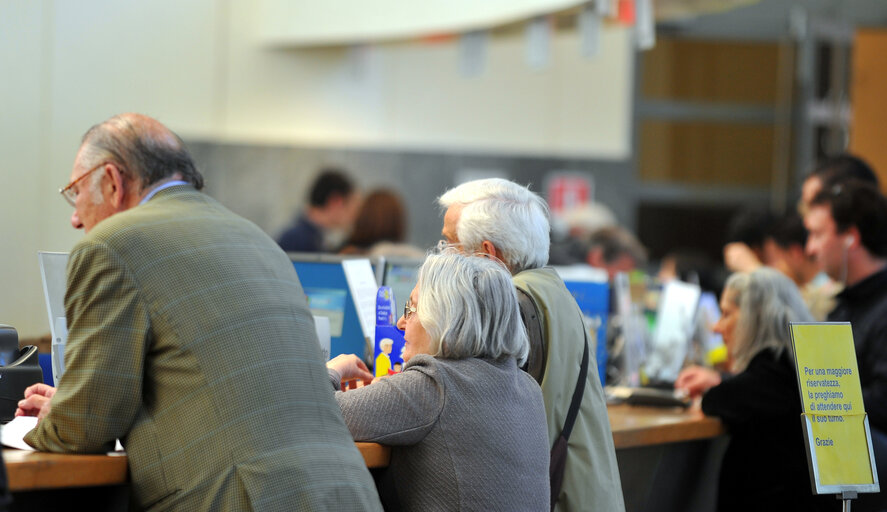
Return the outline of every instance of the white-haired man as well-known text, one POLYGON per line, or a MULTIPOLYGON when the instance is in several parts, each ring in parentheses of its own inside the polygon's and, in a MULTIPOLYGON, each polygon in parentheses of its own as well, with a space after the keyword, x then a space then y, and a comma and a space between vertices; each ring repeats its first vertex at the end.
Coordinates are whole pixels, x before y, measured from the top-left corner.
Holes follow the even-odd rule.
POLYGON ((570 435, 562 483, 556 492, 557 476, 552 474, 552 501, 556 510, 624 510, 622 491, 605 401, 594 358, 585 353, 586 349, 594 354, 593 346, 576 302, 553 269, 546 267, 549 251, 549 217, 546 202, 527 188, 506 180, 493 178, 468 182, 448 191, 439 198, 439 204, 446 210, 442 233, 447 243, 460 247, 464 252, 484 254, 498 258, 507 266, 520 293, 521 311, 531 342, 530 356, 526 367, 541 385, 545 404, 550 443, 554 446, 564 432, 575 391, 581 390, 581 397, 570 435), (581 382, 581 361, 587 361, 586 378, 581 382))

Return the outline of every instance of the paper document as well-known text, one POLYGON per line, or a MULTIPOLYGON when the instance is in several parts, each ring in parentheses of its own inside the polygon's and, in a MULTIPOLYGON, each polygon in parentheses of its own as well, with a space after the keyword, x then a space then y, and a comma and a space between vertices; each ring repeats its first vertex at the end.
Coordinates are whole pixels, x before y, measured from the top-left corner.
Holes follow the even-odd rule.
MULTIPOLYGON (((0 430, 0 442, 4 446, 12 448, 30 451, 37 451, 25 442, 23 437, 37 426, 38 420, 37 416, 18 416, 8 423, 2 426, 0 430)), ((115 440, 115 452, 123 452, 124 450, 119 440, 115 440)))
POLYGON ((5 446, 23 450, 34 451, 34 448, 24 442, 23 438, 28 432, 36 427, 39 418, 33 416, 18 416, 2 427, 2 431, 0 431, 0 441, 5 446))
POLYGON ((342 264, 348 286, 354 301, 363 331, 365 337, 369 338, 371 345, 374 341, 375 313, 375 301, 378 288, 369 260, 365 259, 344 260, 342 264))

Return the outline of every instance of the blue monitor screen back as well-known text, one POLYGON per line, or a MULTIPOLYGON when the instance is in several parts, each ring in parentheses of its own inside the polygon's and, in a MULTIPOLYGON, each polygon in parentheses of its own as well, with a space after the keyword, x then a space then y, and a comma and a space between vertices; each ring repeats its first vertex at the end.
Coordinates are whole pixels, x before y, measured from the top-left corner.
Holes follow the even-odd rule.
POLYGON ((417 282, 419 269, 422 263, 421 259, 411 263, 396 263, 398 264, 387 263, 383 285, 391 287, 396 301, 395 309, 399 310, 403 308, 417 282))
POLYGON ((331 341, 330 358, 341 354, 353 353, 363 358, 365 354, 366 340, 363 333, 358 315, 340 262, 303 262, 295 261, 294 266, 308 301, 312 314, 318 316, 327 316, 330 320, 331 341))
POLYGON ((609 311, 609 284, 605 282, 579 282, 565 281, 566 287, 574 297, 587 321, 596 326, 597 344, 595 349, 599 375, 602 385, 605 383, 606 367, 608 357, 606 345, 606 336, 609 311))

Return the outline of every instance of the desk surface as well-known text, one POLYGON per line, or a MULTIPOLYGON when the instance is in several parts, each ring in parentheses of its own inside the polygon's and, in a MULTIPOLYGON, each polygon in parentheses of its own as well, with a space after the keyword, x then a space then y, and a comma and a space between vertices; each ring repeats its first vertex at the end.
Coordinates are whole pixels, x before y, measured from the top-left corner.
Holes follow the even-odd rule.
MULTIPOLYGON (((12 449, 3 449, 3 458, 6 465, 10 490, 14 492, 75 487, 118 485, 128 481, 127 457, 123 455, 78 455, 36 452, 12 449)), ((356 445, 366 461, 367 467, 372 468, 387 466, 390 454, 390 448, 378 444, 357 442, 356 445)))
MULTIPOLYGON (((127 456, 87 455, 74 455, 32 452, 4 448, 3 455, 7 468, 10 490, 19 491, 72 487, 82 487, 123 484, 128 480, 127 456)), ((726 433, 723 425, 717 418, 707 417, 697 410, 685 410, 678 408, 658 408, 623 405, 614 405, 607 407, 616 449, 620 449, 710 438, 726 433)), ((384 467, 389 463, 390 449, 377 443, 356 443, 369 468, 384 467)))
POLYGON ((719 418, 705 416, 699 409, 661 408, 625 405, 608 405, 608 414, 614 438, 615 447, 619 449, 676 442, 691 441, 716 437, 727 432, 719 418))

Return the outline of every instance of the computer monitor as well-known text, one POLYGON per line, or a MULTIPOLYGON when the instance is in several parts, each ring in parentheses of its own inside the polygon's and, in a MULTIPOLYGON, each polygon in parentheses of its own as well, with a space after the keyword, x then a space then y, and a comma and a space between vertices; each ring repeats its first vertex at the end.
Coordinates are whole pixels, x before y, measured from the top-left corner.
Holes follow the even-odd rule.
POLYGON ((43 283, 45 300, 49 319, 49 325, 52 337, 51 348, 51 357, 53 381, 57 383, 64 372, 64 353, 67 336, 67 328, 64 301, 66 289, 66 270, 68 259, 68 253, 38 251, 38 259, 43 283))
POLYGON ((595 333, 597 344, 593 348, 598 368, 598 376, 603 386, 605 381, 608 356, 606 344, 607 326, 610 306, 608 277, 605 271, 585 265, 571 265, 554 267, 579 306, 587 328, 595 333))
POLYGON ((657 310, 655 327, 652 334, 652 340, 644 366, 644 370, 651 382, 665 384, 674 382, 683 366, 689 352, 695 325, 695 320, 701 293, 699 286, 676 280, 664 283, 657 310))
POLYGON ((395 300, 395 311, 400 311, 404 306, 417 282, 419 270, 423 262, 423 259, 407 258, 399 258, 392 257, 383 259, 383 264, 384 272, 381 282, 383 286, 387 286, 391 288, 394 294, 395 300))
MULTIPOLYGON (((349 260, 361 260, 366 262, 366 267, 370 269, 369 260, 335 255, 310 253, 289 253, 290 257, 307 298, 312 315, 327 317, 330 322, 330 358, 342 354, 353 353, 365 359, 371 346, 373 333, 365 331, 360 315, 361 298, 356 298, 348 282, 343 262, 349 260)), ((374 290, 369 300, 374 303, 375 295, 375 278, 369 270, 374 290)))

